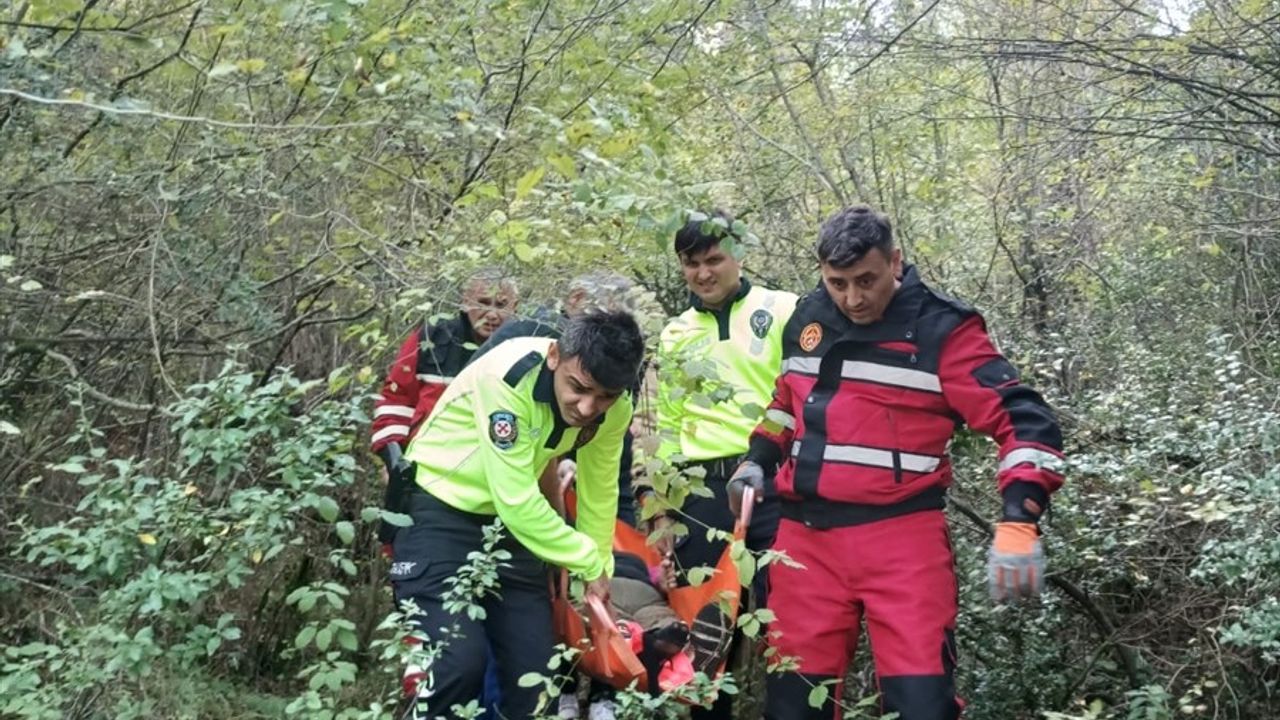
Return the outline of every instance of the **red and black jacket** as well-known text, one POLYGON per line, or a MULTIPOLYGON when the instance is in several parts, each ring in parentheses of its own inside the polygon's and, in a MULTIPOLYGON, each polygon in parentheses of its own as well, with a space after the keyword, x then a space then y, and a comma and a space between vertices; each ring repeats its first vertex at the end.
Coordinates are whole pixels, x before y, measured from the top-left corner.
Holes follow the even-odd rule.
POLYGON ((456 317, 429 326, 425 325, 417 329, 402 344, 384 382, 379 399, 375 405, 370 444, 375 453, 394 442, 403 447, 416 428, 427 418, 447 386, 468 362, 475 350, 471 326, 465 314, 460 312, 456 317))
POLYGON ((954 431, 963 423, 994 438, 999 446, 998 487, 1007 499, 1020 506, 1030 497, 1038 510, 1046 506, 1049 494, 1061 485, 1062 434, 1053 413, 1037 392, 1021 382, 1015 368, 994 348, 976 309, 925 286, 912 266, 907 266, 901 284, 880 322, 858 326, 845 317, 821 285, 801 300, 783 332, 783 364, 766 417, 753 434, 748 457, 766 468, 780 467, 775 481, 785 506, 831 507, 849 523, 941 506, 952 475, 947 449, 954 431))

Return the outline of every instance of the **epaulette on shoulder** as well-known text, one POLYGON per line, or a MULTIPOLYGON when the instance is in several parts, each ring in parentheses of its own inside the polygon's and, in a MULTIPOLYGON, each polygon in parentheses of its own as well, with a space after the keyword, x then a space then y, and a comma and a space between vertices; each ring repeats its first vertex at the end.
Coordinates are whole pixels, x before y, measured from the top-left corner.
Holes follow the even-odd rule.
POLYGON ((543 361, 543 355, 536 351, 531 351, 515 362, 506 373, 503 378, 504 382, 510 387, 515 388, 523 378, 543 361))

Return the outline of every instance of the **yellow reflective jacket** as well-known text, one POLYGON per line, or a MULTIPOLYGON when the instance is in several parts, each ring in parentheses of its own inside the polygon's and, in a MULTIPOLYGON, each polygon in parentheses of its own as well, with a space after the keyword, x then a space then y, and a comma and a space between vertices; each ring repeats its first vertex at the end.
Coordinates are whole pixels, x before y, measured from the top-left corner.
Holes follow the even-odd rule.
POLYGON ((667 324, 660 337, 657 409, 658 457, 669 460, 677 453, 694 462, 746 454, 749 438, 769 402, 781 367, 782 332, 795 307, 798 297, 791 293, 752 286, 744 277, 738 293, 721 311, 705 310, 695 296, 693 306, 667 324))
POLYGON ((544 365, 551 338, 517 338, 502 343, 464 369, 450 385, 408 447, 407 459, 417 464, 415 481, 427 492, 454 508, 467 512, 498 516, 516 539, 537 556, 588 580, 612 573, 612 539, 617 508, 619 467, 623 438, 632 414, 632 401, 625 394, 592 426, 577 428, 566 426, 556 405, 551 371, 544 365), (577 452, 577 529, 561 519, 539 489, 539 477, 550 461, 576 448, 577 452))

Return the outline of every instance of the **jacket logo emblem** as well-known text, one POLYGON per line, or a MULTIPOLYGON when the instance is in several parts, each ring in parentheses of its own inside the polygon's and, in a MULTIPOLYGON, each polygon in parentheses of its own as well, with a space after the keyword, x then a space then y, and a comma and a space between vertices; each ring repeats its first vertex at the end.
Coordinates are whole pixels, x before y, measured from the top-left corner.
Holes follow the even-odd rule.
POLYGON ((506 450, 513 447, 518 437, 517 419, 513 413, 506 411, 498 411, 490 414, 489 436, 494 445, 501 450, 506 450))
POLYGON ((766 310, 762 309, 758 309, 750 316, 749 323, 751 329, 754 335, 761 339, 765 338, 773 323, 773 315, 766 310))
POLYGON ((805 326, 800 335, 799 340, 800 348, 805 352, 811 352, 821 343, 823 335, 823 331, 820 323, 814 322, 805 326))

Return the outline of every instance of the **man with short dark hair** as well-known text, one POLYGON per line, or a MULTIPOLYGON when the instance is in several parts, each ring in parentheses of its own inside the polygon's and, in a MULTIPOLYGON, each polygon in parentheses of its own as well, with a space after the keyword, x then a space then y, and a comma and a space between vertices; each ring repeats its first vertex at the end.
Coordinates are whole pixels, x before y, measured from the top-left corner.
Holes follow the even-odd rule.
MULTIPOLYGON (((472 363, 482 357, 493 348, 508 340, 519 337, 542 337, 559 338, 564 326, 570 319, 591 311, 635 312, 634 284, 624 276, 608 271, 594 271, 575 277, 571 282, 559 312, 544 308, 531 317, 510 319, 475 352, 472 363)), ((618 518, 629 525, 636 525, 635 510, 630 480, 633 457, 633 436, 629 430, 625 436, 620 467, 618 518)), ((575 460, 566 458, 561 464, 561 473, 573 473, 575 460)), ((631 386, 634 404, 639 388, 639 377, 631 386)))
POLYGON ((766 474, 778 467, 776 482, 782 501, 782 520, 774 547, 805 567, 774 565, 770 605, 777 617, 770 631, 778 657, 798 658, 799 673, 770 674, 765 717, 771 720, 806 720, 841 716, 831 700, 814 709, 806 702, 814 685, 833 682, 836 697, 864 618, 870 636, 883 708, 903 720, 955 720, 962 710, 954 686, 957 586, 943 507, 952 472, 946 449, 960 419, 999 442, 998 488, 1005 500, 988 561, 990 591, 997 602, 1037 596, 1045 578, 1037 522, 1061 483, 1062 434, 1052 412, 992 344, 978 311, 925 285, 894 244, 888 219, 863 205, 838 212, 822 225, 817 250, 823 282, 800 302, 785 331, 782 370, 765 420, 754 432, 748 459, 730 480, 733 486, 761 485, 766 474))
MULTIPOLYGON (((726 481, 747 452, 749 438, 761 411, 768 402, 781 362, 782 330, 795 307, 796 295, 754 285, 741 274, 746 228, 724 213, 691 218, 675 235, 674 246, 690 295, 690 307, 662 330, 658 360, 660 367, 657 405, 658 457, 679 466, 702 471, 702 482, 711 495, 692 494, 672 502, 689 531, 675 542, 674 555, 687 583, 689 569, 715 567, 727 544, 721 537, 709 537, 708 529, 731 532, 736 521, 726 481), (684 371, 689 361, 710 364, 714 378, 694 377, 684 371), (690 389, 703 382, 700 393, 690 389)), ((771 486, 760 493, 763 502, 754 514, 745 542, 752 551, 768 549, 778 522, 776 499, 771 486)), ((732 696, 722 692, 711 710, 695 708, 694 718, 729 718, 732 712, 732 696)), ((642 504, 651 490, 642 484, 636 490, 642 504)), ((660 516, 654 523, 660 527, 671 521, 660 516)), ((674 541, 666 536, 663 549, 674 541)), ((763 593, 763 581, 754 586, 763 593)))
POLYGON ((458 374, 410 445, 406 457, 417 467, 407 509, 415 524, 396 534, 391 578, 398 603, 412 600, 420 613, 415 621, 431 643, 444 643, 437 659, 418 676, 416 713, 421 717, 455 716, 454 707, 465 705, 480 694, 488 646, 492 646, 501 681, 501 716, 512 718, 532 717, 539 690, 520 686, 519 679, 527 673, 545 673, 555 644, 544 562, 565 568, 587 583, 587 593, 607 600, 622 437, 630 423, 632 405, 627 393, 645 353, 642 335, 633 317, 626 313, 589 313, 569 320, 560 339, 516 338, 500 345, 458 374), (455 609, 444 599, 471 554, 484 552, 485 536, 499 519, 504 537, 496 547, 509 555, 496 567, 498 589, 470 599, 485 610, 480 620, 455 609), (577 523, 572 527, 558 516, 538 485, 547 463, 572 449, 578 452, 577 523))

